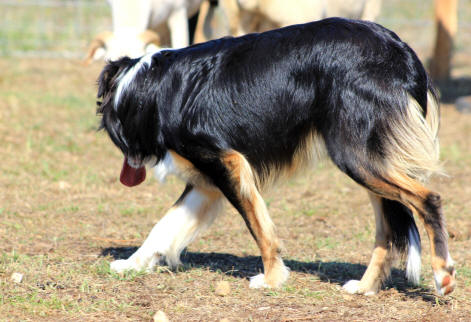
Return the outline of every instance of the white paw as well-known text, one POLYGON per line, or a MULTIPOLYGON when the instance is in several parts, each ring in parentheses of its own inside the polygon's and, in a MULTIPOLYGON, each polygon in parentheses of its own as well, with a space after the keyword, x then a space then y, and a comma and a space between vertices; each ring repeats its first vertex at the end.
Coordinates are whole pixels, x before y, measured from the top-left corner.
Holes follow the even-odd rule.
POLYGON ((343 285, 343 289, 349 293, 352 294, 362 294, 366 296, 371 296, 377 294, 377 291, 375 290, 366 291, 362 290, 361 289, 360 281, 358 280, 350 280, 350 281, 343 285))
POLYGON ((369 292, 364 292, 363 295, 368 296, 372 296, 377 294, 377 292, 375 291, 367 291, 369 292))
POLYGON ((142 270, 143 266, 142 268, 139 264, 138 266, 138 262, 131 257, 128 259, 119 259, 111 262, 110 265, 110 269, 115 272, 118 273, 122 273, 126 271, 135 270, 133 271, 138 271, 142 270))
POLYGON ((359 285, 360 281, 358 280, 351 280, 344 284, 342 288, 346 291, 351 294, 355 294, 358 293, 359 289, 359 285))
POLYGON ((121 259, 122 260, 116 260, 110 263, 110 269, 115 272, 120 273, 131 270, 138 271, 144 271, 149 273, 153 271, 155 266, 160 263, 162 257, 156 254, 150 257, 138 256, 134 253, 131 257, 125 260, 121 259))
POLYGON ((434 272, 435 286, 436 284, 437 293, 441 296, 447 295, 453 291, 456 285, 455 278, 456 273, 454 269, 452 268, 447 268, 447 270, 442 269, 437 272, 434 272))
POLYGON ((127 259, 129 260, 125 260, 121 259, 122 260, 116 260, 110 263, 110 269, 115 272, 120 273, 130 270, 138 270, 137 266, 134 261, 127 259))
POLYGON ((265 283, 265 279, 264 274, 260 274, 250 278, 250 282, 249 287, 252 288, 270 288, 270 286, 269 285, 265 283))

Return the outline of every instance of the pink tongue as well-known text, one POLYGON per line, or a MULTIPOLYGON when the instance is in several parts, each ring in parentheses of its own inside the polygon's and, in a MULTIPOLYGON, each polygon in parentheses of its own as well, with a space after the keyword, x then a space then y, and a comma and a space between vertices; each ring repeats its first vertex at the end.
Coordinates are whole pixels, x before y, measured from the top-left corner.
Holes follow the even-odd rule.
POLYGON ((144 181, 146 177, 146 171, 145 167, 141 167, 137 169, 134 168, 128 165, 127 158, 125 158, 123 164, 120 176, 120 179, 121 183, 129 187, 132 187, 138 185, 144 181))

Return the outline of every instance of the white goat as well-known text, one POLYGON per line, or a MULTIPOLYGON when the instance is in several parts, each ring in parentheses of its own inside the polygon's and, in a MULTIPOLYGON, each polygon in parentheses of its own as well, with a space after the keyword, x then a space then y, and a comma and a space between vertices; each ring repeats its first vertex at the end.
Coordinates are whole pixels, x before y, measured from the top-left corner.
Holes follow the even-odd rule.
POLYGON ((335 16, 374 21, 379 14, 382 0, 218 0, 219 6, 210 5, 208 0, 205 0, 201 6, 195 33, 195 43, 202 42, 227 35, 238 36, 253 32, 260 32, 293 24, 302 23, 335 16))
POLYGON ((241 35, 250 32, 259 31, 322 19, 335 16, 374 21, 379 14, 382 0, 293 0, 289 1, 283 0, 220 0, 220 4, 225 7, 225 11, 228 17, 232 35, 241 35))
POLYGON ((98 34, 89 47, 85 62, 88 63, 95 59, 104 58, 108 60, 114 60, 122 56, 137 57, 141 56, 147 52, 156 50, 161 43, 158 32, 169 30, 171 41, 171 46, 174 48, 189 46, 188 18, 197 12, 202 0, 109 0, 112 12, 113 32, 107 31, 98 34))

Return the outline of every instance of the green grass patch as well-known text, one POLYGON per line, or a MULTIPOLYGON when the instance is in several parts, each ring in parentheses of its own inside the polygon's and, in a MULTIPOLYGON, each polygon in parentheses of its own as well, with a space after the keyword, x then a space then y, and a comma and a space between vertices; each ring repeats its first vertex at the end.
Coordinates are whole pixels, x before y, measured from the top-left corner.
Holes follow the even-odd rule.
POLYGON ((330 237, 327 237, 323 238, 317 238, 314 240, 316 248, 319 249, 335 249, 340 243, 339 241, 334 238, 330 237))

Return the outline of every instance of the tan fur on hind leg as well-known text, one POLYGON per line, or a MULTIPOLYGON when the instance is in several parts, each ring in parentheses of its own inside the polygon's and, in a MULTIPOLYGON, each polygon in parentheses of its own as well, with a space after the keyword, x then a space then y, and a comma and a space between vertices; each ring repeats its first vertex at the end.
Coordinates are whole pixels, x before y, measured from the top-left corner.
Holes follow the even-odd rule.
POLYGON ((369 197, 375 213, 376 233, 375 249, 367 269, 364 274, 361 280, 349 280, 343 287, 346 291, 352 294, 357 293, 367 295, 373 295, 377 293, 385 279, 389 276, 393 257, 392 256, 392 252, 390 238, 391 232, 385 220, 381 204, 381 198, 369 191, 369 197))

